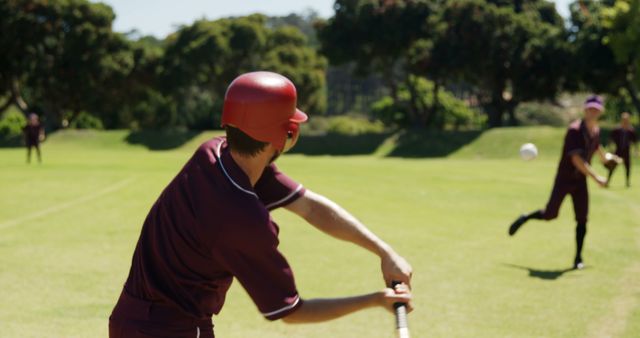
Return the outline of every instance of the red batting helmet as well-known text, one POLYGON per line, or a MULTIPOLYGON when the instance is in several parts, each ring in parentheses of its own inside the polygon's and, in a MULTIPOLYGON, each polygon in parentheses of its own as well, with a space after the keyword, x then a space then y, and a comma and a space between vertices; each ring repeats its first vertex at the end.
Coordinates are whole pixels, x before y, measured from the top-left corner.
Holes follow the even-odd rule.
POLYGON ((308 117, 305 113, 296 108, 297 97, 295 85, 287 78, 276 73, 262 71, 247 73, 239 76, 230 84, 226 92, 222 116, 222 126, 230 125, 237 128, 256 140, 271 143, 278 149, 282 151, 288 150, 286 146, 291 147, 298 137, 298 124, 306 121, 308 117))

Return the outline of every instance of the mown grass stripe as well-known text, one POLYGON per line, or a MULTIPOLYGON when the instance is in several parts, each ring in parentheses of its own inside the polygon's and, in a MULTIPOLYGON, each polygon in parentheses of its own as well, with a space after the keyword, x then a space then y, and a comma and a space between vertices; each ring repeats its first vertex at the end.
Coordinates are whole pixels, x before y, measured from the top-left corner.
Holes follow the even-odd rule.
POLYGON ((76 199, 52 206, 45 209, 34 212, 21 217, 16 218, 0 223, 0 229, 4 229, 21 224, 26 221, 32 220, 53 213, 78 205, 114 192, 119 190, 133 181, 134 177, 130 177, 109 186, 99 191, 80 197, 76 199))

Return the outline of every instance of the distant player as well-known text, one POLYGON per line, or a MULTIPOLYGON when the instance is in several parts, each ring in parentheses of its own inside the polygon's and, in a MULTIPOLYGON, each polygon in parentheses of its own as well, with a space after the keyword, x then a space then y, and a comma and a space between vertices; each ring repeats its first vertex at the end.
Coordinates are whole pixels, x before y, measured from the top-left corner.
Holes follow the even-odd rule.
MULTIPOLYGON (((131 268, 123 290, 110 318, 109 337, 214 337, 212 315, 219 313, 224 304, 227 291, 234 279, 242 285, 264 317, 269 320, 281 319, 289 323, 323 322, 369 307, 382 307, 392 310, 393 302, 410 302, 409 284, 412 272, 411 266, 389 246, 341 207, 328 199, 305 188, 281 172, 273 163, 278 156, 292 148, 298 139, 299 124, 307 121, 307 115, 296 108, 296 88, 287 78, 271 72, 255 72, 242 75, 232 82, 226 92, 222 116, 227 137, 218 137, 203 143, 154 203, 144 223, 133 257, 131 268), (334 237, 351 242, 379 256, 384 279, 388 286, 394 281, 404 282, 400 286, 358 296, 326 299, 303 299, 298 292, 291 267, 278 248, 278 226, 271 218, 270 211, 281 207, 297 214, 313 226, 334 237)), ((331 267, 323 267, 330 276, 340 272, 331 267)))
MULTIPOLYGON (((637 144, 637 135, 630 121, 630 114, 624 111, 621 115, 621 126, 613 130, 610 135, 610 141, 616 144, 615 154, 623 159, 626 173, 626 186, 630 187, 631 155, 630 151, 631 145, 637 144)), ((615 166, 609 170, 608 180, 609 182, 615 169, 615 166)))
POLYGON ((44 140, 45 136, 44 128, 42 127, 37 114, 31 112, 28 117, 27 125, 23 129, 24 136, 27 149, 27 163, 30 163, 31 159, 31 149, 35 147, 37 155, 38 163, 42 161, 41 157, 40 142, 44 140))
POLYGON ((606 187, 607 181, 595 172, 590 165, 593 154, 597 151, 604 164, 607 156, 600 144, 600 132, 598 124, 598 120, 604 109, 602 99, 598 96, 591 96, 584 102, 584 118, 570 124, 565 137, 563 148, 552 192, 546 207, 521 216, 509 227, 509 235, 514 235, 522 225, 531 219, 548 220, 555 219, 558 215, 559 210, 565 196, 569 194, 572 198, 577 225, 576 230, 576 253, 573 266, 576 270, 584 267, 582 256, 582 250, 585 237, 589 204, 589 199, 587 185, 587 177, 592 177, 600 187, 606 187))

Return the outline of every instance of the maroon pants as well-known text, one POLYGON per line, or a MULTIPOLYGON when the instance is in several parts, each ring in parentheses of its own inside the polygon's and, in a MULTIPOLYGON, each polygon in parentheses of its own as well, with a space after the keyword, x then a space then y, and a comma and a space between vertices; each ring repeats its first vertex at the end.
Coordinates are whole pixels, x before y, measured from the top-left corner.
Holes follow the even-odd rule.
POLYGON ((551 195, 542 215, 543 219, 548 220, 554 219, 558 216, 559 210, 564 199, 567 194, 571 194, 575 214, 575 218, 578 223, 586 223, 588 214, 589 202, 587 183, 586 178, 575 180, 565 180, 556 178, 551 195))
POLYGON ((212 319, 199 319, 187 316, 178 310, 168 306, 163 306, 135 298, 127 294, 123 291, 117 303, 109 320, 109 338, 149 338, 153 337, 174 338, 214 338, 212 319))
POLYGON ((631 166, 631 162, 629 154, 626 154, 626 156, 620 156, 622 157, 625 168, 627 181, 628 179, 629 181, 631 166))

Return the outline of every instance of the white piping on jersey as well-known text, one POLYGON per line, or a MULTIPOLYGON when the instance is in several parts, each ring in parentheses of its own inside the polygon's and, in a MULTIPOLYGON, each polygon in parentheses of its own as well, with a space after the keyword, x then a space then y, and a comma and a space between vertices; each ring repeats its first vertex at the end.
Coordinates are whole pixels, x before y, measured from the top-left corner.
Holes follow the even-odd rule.
POLYGON ((293 308, 298 304, 300 300, 299 296, 296 296, 296 298, 293 304, 288 305, 280 309, 271 312, 265 313, 261 313, 266 317, 272 316, 274 315, 288 310, 293 308))
POLYGON ((299 192, 302 188, 303 187, 302 184, 299 184, 297 188, 295 190, 285 197, 275 202, 269 204, 265 207, 268 209, 283 202, 284 202, 299 192))
POLYGON ((223 172, 227 178, 234 186, 240 190, 257 198, 258 198, 257 194, 249 190, 243 188, 237 183, 233 180, 226 170, 225 166, 223 164, 221 157, 221 153, 222 141, 218 146, 217 152, 214 152, 214 154, 217 158, 221 168, 223 172))
POLYGON ((197 327, 197 334, 196 338, 200 338, 200 329, 201 328, 197 327))

